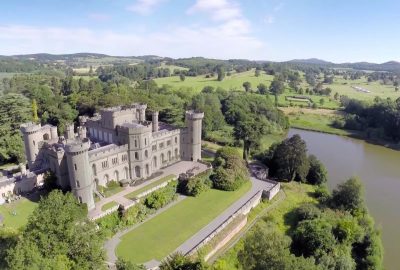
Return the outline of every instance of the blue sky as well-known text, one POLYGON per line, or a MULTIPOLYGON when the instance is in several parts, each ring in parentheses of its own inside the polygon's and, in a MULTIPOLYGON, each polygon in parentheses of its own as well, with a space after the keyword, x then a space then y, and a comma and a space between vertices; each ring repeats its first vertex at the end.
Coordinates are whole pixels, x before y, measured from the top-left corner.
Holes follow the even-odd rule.
POLYGON ((297 58, 309 58, 314 57, 336 62, 345 62, 366 61, 379 63, 391 60, 400 61, 400 1, 391 0, 247 0, 77 0, 15 0, 0 2, 0 54, 7 55, 45 52, 54 53, 94 52, 115 55, 138 55, 153 54, 162 56, 179 57, 201 56, 226 59, 239 58, 282 61, 297 58))

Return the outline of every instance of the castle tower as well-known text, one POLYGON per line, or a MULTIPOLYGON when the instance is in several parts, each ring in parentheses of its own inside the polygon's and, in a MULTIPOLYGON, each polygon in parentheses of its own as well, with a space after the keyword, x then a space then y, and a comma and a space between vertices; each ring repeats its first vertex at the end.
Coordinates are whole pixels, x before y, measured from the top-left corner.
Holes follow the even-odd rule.
POLYGON ((159 129, 158 118, 159 112, 157 111, 153 111, 152 114, 152 132, 157 132, 159 129))
POLYGON ((74 142, 67 144, 65 148, 67 160, 68 170, 71 188, 73 193, 78 199, 80 203, 86 203, 89 211, 95 207, 93 193, 94 185, 92 179, 90 167, 89 162, 88 149, 89 151, 90 144, 88 139, 83 140, 78 140, 74 142))
POLYGON ((184 157, 185 159, 194 161, 201 160, 201 146, 202 124, 202 120, 204 117, 204 113, 190 110, 191 111, 186 111, 186 115, 185 117, 187 129, 186 146, 184 151, 185 153, 184 157))
POLYGON ((20 129, 23 135, 24 144, 25 148, 25 153, 29 169, 31 170, 35 169, 35 165, 36 159, 39 153, 39 144, 43 139, 41 129, 41 125, 39 124, 31 123, 22 124, 20 129))
POLYGON ((67 124, 66 126, 65 135, 65 139, 70 140, 75 138, 74 128, 74 124, 73 123, 71 124, 67 124))

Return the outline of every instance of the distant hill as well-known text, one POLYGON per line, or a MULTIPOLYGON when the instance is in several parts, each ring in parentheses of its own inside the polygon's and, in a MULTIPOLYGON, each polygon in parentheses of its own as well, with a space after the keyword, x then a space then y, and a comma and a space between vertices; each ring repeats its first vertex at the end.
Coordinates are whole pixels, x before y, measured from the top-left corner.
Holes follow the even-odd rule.
MULTIPOLYGON (((37 64, 52 65, 58 65, 76 68, 82 67, 119 64, 132 64, 144 62, 159 61, 165 61, 166 63, 175 64, 181 66, 195 66, 199 67, 206 66, 210 64, 215 65, 223 65, 230 66, 234 65, 251 66, 255 64, 274 63, 271 61, 252 61, 244 59, 233 59, 225 60, 200 57, 181 58, 175 59, 168 57, 163 57, 155 55, 131 56, 112 56, 104 54, 84 52, 83 53, 67 54, 54 54, 42 53, 21 55, 5 56, 0 56, 0 60, 7 63, 11 61, 17 62, 21 60, 25 64, 28 62, 36 62, 37 64)), ((386 71, 400 73, 400 62, 395 61, 391 61, 380 64, 366 62, 344 63, 335 63, 316 58, 310 58, 308 59, 295 59, 279 63, 289 64, 291 66, 306 66, 330 68, 349 68, 357 70, 386 71)), ((14 62, 12 65, 15 66, 14 62)))
POLYGON ((294 59, 286 62, 291 63, 303 63, 307 64, 324 65, 333 65, 334 63, 319 59, 315 58, 311 58, 307 59, 294 59))

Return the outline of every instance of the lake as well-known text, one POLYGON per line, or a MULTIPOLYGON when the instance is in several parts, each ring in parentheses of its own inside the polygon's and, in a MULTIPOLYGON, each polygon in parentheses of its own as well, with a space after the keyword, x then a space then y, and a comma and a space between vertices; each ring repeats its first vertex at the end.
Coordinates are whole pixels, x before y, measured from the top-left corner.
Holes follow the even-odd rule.
POLYGON ((366 193, 366 201, 369 209, 375 220, 377 226, 382 229, 382 234, 384 249, 384 260, 385 268, 389 270, 393 269, 397 269, 400 264, 400 207, 400 152, 383 147, 367 143, 361 140, 316 132, 294 129, 290 129, 288 136, 299 134, 307 143, 309 154, 313 154, 319 158, 326 166, 329 174, 329 185, 330 189, 352 176, 358 176, 364 184, 366 193))

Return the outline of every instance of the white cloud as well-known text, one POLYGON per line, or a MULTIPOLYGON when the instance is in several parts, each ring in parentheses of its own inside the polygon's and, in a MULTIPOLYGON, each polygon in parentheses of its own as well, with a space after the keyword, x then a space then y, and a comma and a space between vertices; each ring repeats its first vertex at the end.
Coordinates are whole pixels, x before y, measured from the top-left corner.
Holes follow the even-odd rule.
POLYGON ((114 31, 100 30, 96 31, 85 28, 38 27, 18 25, 10 25, 0 26, 0 42, 2 48, 0 54, 12 55, 17 54, 37 53, 42 52, 58 54, 63 53, 90 52, 103 53, 113 55, 139 55, 154 54, 162 56, 181 57, 201 56, 226 59, 231 58, 239 58, 262 59, 265 54, 262 42, 251 36, 242 34, 243 30, 236 30, 243 26, 241 21, 230 20, 229 23, 225 23, 218 26, 209 27, 189 26, 170 27, 159 32, 140 34, 138 32, 120 33, 114 31))
POLYGON ((90 13, 88 16, 88 18, 96 21, 107 21, 111 19, 111 16, 106 14, 98 13, 90 13))
POLYGON ((127 7, 128 10, 138 13, 142 15, 147 15, 151 13, 155 8, 167 0, 136 0, 136 2, 132 5, 127 7))

